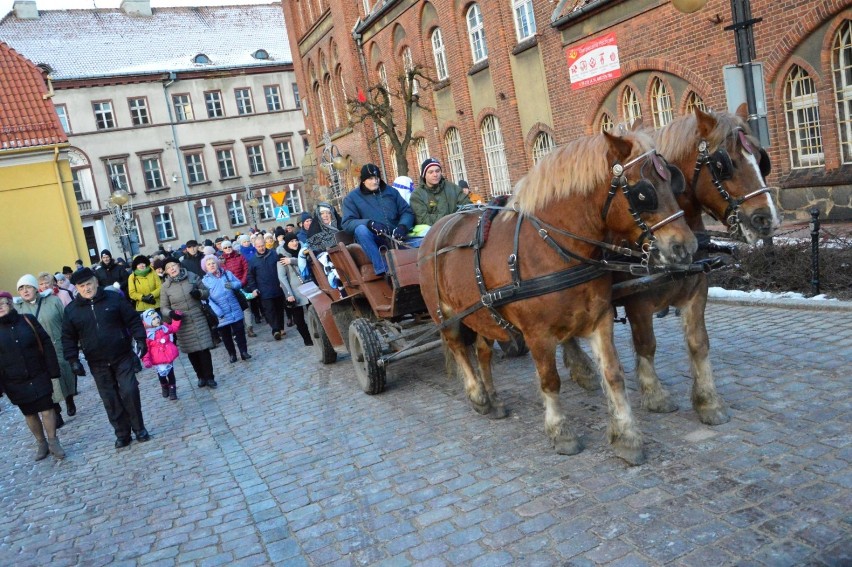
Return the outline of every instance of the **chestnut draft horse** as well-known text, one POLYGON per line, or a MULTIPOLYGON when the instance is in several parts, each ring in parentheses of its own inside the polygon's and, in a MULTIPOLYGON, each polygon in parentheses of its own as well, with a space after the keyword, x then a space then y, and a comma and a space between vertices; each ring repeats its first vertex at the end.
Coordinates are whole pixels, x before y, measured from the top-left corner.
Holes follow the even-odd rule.
POLYGON ((521 332, 535 361, 545 408, 545 431, 561 455, 581 452, 582 445, 569 428, 559 400, 560 383, 555 354, 558 343, 574 336, 589 336, 603 376, 609 410, 609 439, 616 454, 632 465, 645 461, 641 434, 635 424, 625 389, 623 371, 614 346, 610 263, 601 260, 602 250, 615 248, 607 242, 642 242, 644 261, 653 265, 689 264, 698 244, 681 216, 671 188, 684 183, 682 175, 658 156, 647 133, 629 132, 620 137, 605 134, 579 139, 549 153, 516 185, 515 194, 505 208, 489 205, 480 217, 477 211, 461 212, 442 218, 430 229, 419 250, 421 292, 432 318, 439 326, 450 369, 453 361, 462 374, 466 394, 477 412, 503 418, 506 413, 492 382, 491 364, 493 340, 508 341, 521 332), (483 218, 494 209, 498 211, 486 240, 483 218), (478 373, 471 364, 475 355, 478 373))
MULTIPOLYGON (((770 171, 769 158, 747 125, 745 104, 734 114, 725 112, 708 114, 696 109, 695 114, 679 118, 654 134, 662 156, 691 176, 684 192, 676 197, 688 224, 701 240, 709 241, 702 218, 702 212, 725 224, 730 234, 751 244, 762 238, 771 237, 780 224, 777 210, 764 180, 770 171)), ((693 374, 692 405, 702 423, 716 425, 727 422, 729 418, 724 402, 717 392, 709 356, 709 340, 704 319, 708 286, 706 274, 698 273, 615 299, 615 303, 624 305, 630 323, 636 358, 637 377, 643 408, 660 413, 675 411, 677 406, 659 379, 654 364, 656 345, 653 327, 653 314, 671 305, 679 307, 693 374)), ((563 358, 573 380, 587 389, 594 389, 597 381, 591 362, 574 339, 564 343, 563 358)))

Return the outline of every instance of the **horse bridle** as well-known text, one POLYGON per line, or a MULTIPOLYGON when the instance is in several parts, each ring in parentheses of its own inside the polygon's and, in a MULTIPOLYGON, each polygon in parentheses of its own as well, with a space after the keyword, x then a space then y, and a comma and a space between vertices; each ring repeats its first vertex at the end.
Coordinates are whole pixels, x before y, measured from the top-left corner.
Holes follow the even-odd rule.
POLYGON ((628 201, 628 209, 636 224, 642 232, 634 245, 640 248, 647 259, 656 247, 654 231, 684 216, 684 211, 680 210, 650 227, 645 222, 641 217, 641 213, 655 211, 658 206, 656 187, 643 176, 637 183, 629 186, 625 174, 626 170, 644 158, 643 167, 650 160, 658 174, 665 181, 669 181, 671 175, 662 157, 655 149, 651 149, 623 165, 616 162, 611 168, 612 178, 609 192, 601 213, 601 217, 605 222, 610 206, 619 189, 628 201))
MULTIPOLYGON (((694 194, 701 170, 705 165, 708 169, 714 186, 720 195, 727 203, 727 207, 723 217, 727 223, 729 232, 732 237, 736 237, 740 231, 739 211, 742 204, 748 200, 771 191, 767 186, 751 192, 738 199, 733 198, 721 183, 733 178, 733 161, 723 145, 710 155, 707 141, 702 139, 698 145, 698 154, 691 183, 691 187, 694 194)), ((753 147, 742 128, 736 128, 735 132, 743 149, 756 158, 758 157, 753 147)), ((711 211, 707 211, 710 215, 715 217, 711 211)))

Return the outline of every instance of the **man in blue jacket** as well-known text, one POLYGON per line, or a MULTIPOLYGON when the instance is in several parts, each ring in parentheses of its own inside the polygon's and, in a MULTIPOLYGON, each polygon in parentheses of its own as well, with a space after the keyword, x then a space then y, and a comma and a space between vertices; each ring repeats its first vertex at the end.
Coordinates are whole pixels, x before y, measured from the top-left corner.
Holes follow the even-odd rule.
POLYGON ((382 180, 378 167, 373 164, 367 164, 362 167, 360 177, 361 183, 344 198, 342 226, 344 230, 350 233, 371 259, 376 275, 383 275, 387 269, 385 262, 378 247, 389 244, 388 238, 403 240, 414 225, 414 215, 409 205, 397 191, 389 186, 382 180))
POLYGON ((254 298, 260 297, 260 301, 264 317, 270 325, 274 339, 279 340, 287 334, 284 328, 284 317, 285 297, 279 281, 278 266, 279 256, 275 249, 266 249, 265 240, 263 233, 256 233, 252 240, 257 254, 249 260, 249 266, 245 291, 253 293, 254 298))

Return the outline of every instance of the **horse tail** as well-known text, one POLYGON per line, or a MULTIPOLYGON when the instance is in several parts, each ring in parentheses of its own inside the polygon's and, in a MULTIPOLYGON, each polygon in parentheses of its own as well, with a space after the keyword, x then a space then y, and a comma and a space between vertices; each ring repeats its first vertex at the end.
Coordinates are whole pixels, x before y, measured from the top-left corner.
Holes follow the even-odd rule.
MULTIPOLYGON (((477 333, 462 323, 458 323, 455 327, 450 328, 449 334, 457 336, 463 344, 467 355, 470 358, 474 353, 474 345, 477 337, 477 333)), ((448 377, 458 376, 461 377, 461 373, 452 350, 448 347, 446 334, 442 333, 442 347, 444 355, 445 371, 448 377)))

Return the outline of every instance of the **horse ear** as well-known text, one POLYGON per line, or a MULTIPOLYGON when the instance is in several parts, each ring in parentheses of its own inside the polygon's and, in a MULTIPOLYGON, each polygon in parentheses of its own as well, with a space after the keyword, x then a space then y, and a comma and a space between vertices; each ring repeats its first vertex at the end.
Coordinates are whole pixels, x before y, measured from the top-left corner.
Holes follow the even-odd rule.
POLYGON ((626 139, 604 132, 604 136, 609 146, 609 150, 607 154, 608 163, 612 164, 613 163, 622 161, 631 155, 633 148, 633 143, 626 139))
POLYGON ((764 148, 760 148, 759 168, 765 182, 767 177, 771 174, 771 163, 770 158, 768 154, 764 148))
POLYGON ((744 122, 748 122, 748 109, 746 103, 741 103, 738 107, 735 113, 737 117, 741 118, 744 122))
POLYGON ((676 195, 683 193, 686 187, 686 180, 681 170, 674 165, 668 164, 667 166, 670 172, 671 186, 672 192, 676 195))
POLYGON ((696 107, 694 111, 696 117, 698 134, 700 139, 706 140, 717 124, 716 118, 712 115, 704 112, 696 107))

